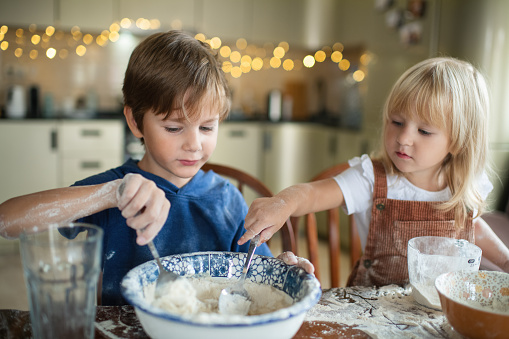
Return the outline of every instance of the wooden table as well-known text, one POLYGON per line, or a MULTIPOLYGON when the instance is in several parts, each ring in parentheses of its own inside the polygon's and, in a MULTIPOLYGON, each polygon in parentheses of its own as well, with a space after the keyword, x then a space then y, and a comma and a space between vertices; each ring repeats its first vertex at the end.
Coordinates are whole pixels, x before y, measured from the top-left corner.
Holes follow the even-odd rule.
MULTIPOLYGON (((410 294, 410 290, 394 286, 387 286, 379 289, 354 287, 325 290, 319 303, 308 312, 304 322, 294 339, 315 338, 370 338, 370 333, 380 338, 460 338, 459 334, 453 331, 442 312, 433 310, 420 305, 415 302, 410 294)), ((95 335, 96 339, 125 338, 148 338, 140 324, 132 306, 98 306, 96 312, 95 335)), ((0 310, 0 338, 32 338, 29 312, 16 310, 0 310)))

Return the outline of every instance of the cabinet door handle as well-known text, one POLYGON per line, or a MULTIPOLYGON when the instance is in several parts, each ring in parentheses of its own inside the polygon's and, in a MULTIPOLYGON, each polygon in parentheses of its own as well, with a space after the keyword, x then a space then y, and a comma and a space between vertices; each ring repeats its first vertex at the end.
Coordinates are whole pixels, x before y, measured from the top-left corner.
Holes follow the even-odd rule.
POLYGON ((245 131, 241 130, 232 130, 229 132, 229 136, 232 137, 244 137, 245 135, 245 131))
POLYGON ((268 132, 264 132, 263 135, 263 150, 266 151, 270 151, 272 148, 272 135, 268 132))
POLYGON ((57 150, 58 146, 58 135, 56 130, 52 130, 50 135, 50 139, 51 149, 53 150, 57 150))
POLYGON ((82 161, 81 164, 81 168, 84 169, 98 169, 102 166, 101 165, 100 161, 82 161))
POLYGON ((82 129, 81 132, 81 136, 86 137, 100 137, 101 135, 101 130, 97 129, 82 129))

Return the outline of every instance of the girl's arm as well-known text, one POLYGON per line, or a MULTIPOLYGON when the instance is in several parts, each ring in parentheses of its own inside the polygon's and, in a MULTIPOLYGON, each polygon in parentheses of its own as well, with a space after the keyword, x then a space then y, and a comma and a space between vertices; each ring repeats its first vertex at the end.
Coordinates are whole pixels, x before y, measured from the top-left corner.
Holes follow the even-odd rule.
POLYGON ((291 216, 301 216, 312 212, 316 212, 330 209, 344 204, 344 198, 341 190, 337 182, 332 178, 318 181, 293 185, 283 190, 273 197, 267 198, 261 198, 254 200, 250 207, 245 219, 245 223, 246 233, 237 241, 241 246, 255 235, 260 233, 262 241, 266 241, 283 226, 287 219, 291 216))
POLYGON ((482 218, 477 218, 474 223, 475 229, 475 244, 482 249, 482 255, 501 268, 506 272, 509 272, 509 250, 506 246, 482 218))
POLYGON ((17 238, 25 228, 47 225, 53 223, 70 222, 97 213, 106 209, 117 207, 121 210, 128 226, 137 230, 137 241, 139 245, 144 245, 157 234, 164 224, 167 218, 170 205, 163 191, 156 186, 154 182, 136 174, 127 174, 124 178, 97 185, 68 187, 39 192, 10 199, 0 205, 0 235, 6 238, 17 238), (118 188, 124 182, 123 194, 118 194, 118 188))

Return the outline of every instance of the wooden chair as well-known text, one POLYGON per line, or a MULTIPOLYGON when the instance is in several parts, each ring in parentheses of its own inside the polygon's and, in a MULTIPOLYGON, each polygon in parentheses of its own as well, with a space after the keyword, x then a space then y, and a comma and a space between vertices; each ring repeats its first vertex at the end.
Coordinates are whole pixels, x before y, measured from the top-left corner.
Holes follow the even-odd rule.
MULTIPOLYGON (((330 278, 331 287, 340 287, 340 257, 341 253, 340 238, 340 208, 335 208, 326 211, 327 217, 327 226, 328 242, 330 262, 330 278)), ((320 281, 320 271, 318 247, 318 237, 317 222, 315 213, 310 213, 305 216, 305 225, 306 239, 309 255, 309 259, 315 267, 315 275, 320 281)), ((360 240, 354 220, 353 216, 349 216, 349 229, 350 233, 349 238, 351 268, 361 256, 361 247, 360 240)), ((338 174, 349 168, 349 163, 341 163, 322 171, 310 181, 316 181, 333 177, 338 174)), ((294 228, 294 233, 298 235, 299 217, 292 217, 291 221, 294 228)))
MULTIPOLYGON (((223 165, 211 163, 207 163, 201 168, 205 171, 211 170, 222 176, 237 182, 237 187, 241 193, 244 193, 244 187, 248 187, 261 197, 270 197, 274 195, 269 188, 261 181, 248 173, 235 168, 223 165)), ((283 251, 291 251, 295 253, 297 252, 296 238, 294 235, 294 231, 290 219, 289 219, 281 229, 282 249, 283 251)))

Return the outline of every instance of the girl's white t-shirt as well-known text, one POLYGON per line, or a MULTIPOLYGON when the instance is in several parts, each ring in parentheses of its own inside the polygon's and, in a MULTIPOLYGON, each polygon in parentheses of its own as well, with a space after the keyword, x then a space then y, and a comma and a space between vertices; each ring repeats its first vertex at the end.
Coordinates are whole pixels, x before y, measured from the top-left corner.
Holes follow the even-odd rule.
MULTIPOLYGON (((344 209, 347 214, 354 214, 354 218, 357 226, 362 247, 364 250, 367 240, 373 202, 374 178, 374 173, 373 164, 369 156, 365 154, 360 157, 355 157, 349 161, 350 168, 335 177, 334 178, 340 187, 342 191, 346 205, 344 209)), ((422 201, 446 201, 450 199, 452 195, 448 187, 440 191, 434 192, 424 190, 410 183, 405 177, 396 175, 387 175, 387 183, 388 187, 387 198, 399 200, 422 201)), ((482 199, 486 199, 488 195, 492 190, 493 186, 484 172, 480 177, 478 183, 480 192, 482 199)))

